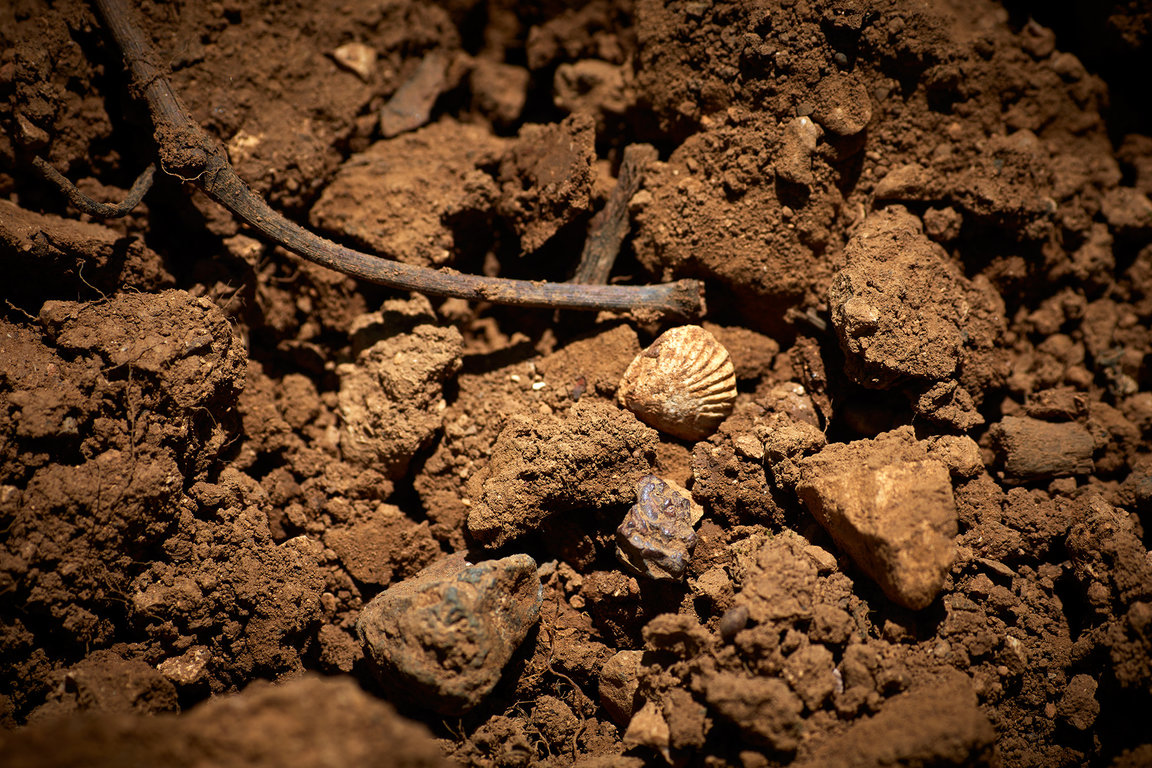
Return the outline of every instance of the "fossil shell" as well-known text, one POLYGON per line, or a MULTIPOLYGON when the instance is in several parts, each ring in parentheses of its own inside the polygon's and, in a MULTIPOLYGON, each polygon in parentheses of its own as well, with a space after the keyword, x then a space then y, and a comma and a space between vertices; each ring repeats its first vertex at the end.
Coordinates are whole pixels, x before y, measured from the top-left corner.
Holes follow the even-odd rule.
POLYGON ((710 435, 731 412, 737 392, 734 368, 728 352, 711 333, 699 326, 687 325, 668 330, 635 358, 626 371, 620 383, 617 395, 618 401, 644 422, 661 431, 685 440, 698 441, 710 435))

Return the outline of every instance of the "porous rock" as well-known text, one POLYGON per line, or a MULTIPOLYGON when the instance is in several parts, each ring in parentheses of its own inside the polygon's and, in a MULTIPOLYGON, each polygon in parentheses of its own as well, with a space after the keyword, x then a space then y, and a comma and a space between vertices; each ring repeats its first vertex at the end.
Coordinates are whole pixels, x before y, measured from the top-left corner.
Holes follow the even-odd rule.
POLYGON ((1002 462, 1006 479, 1023 482, 1090 473, 1094 469, 1093 458, 1095 444, 1092 434, 1077 422, 1052 423, 1027 417, 1007 416, 993 426, 990 432, 993 443, 1002 462))
POLYGON ((683 578, 687 570, 689 558, 697 542, 697 536, 693 528, 693 515, 691 499, 684 493, 654 475, 644 475, 636 485, 637 503, 631 507, 616 532, 618 559, 633 572, 655 579, 674 580, 683 578))
POLYGON ((538 527, 549 515, 567 513, 578 509, 626 503, 633 498, 635 484, 641 476, 649 473, 655 463, 656 433, 625 411, 603 401, 581 400, 567 414, 540 418, 513 418, 497 438, 490 460, 468 483, 471 505, 468 518, 468 531, 479 544, 495 547, 538 527))
POLYGON ((522 554, 470 565, 462 552, 440 560, 409 579, 390 587, 365 606, 357 623, 357 633, 378 678, 387 690, 443 714, 460 714, 476 706, 496 685, 507 662, 539 617, 543 591, 534 560, 522 554))
POLYGON ((904 427, 869 440, 830 445, 800 462, 801 480, 796 489, 813 515, 866 574, 876 581, 891 600, 916 611, 929 605, 939 592, 955 555, 954 539, 958 530, 957 513, 947 466, 929 456, 924 444, 916 440, 911 427, 904 427))

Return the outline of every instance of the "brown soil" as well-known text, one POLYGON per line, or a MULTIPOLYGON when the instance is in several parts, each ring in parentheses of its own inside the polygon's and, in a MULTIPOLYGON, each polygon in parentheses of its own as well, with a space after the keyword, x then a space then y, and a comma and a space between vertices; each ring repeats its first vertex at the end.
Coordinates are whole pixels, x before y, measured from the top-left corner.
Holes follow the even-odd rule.
POLYGON ((637 318, 521 310, 391 293, 315 267, 260 239, 189 185, 165 176, 129 217, 100 222, 71 208, 30 166, 38 153, 98 200, 117 200, 154 155, 150 126, 94 13, 81 1, 0 3, 0 255, 7 266, 0 326, 0 754, 12 765, 149 764, 594 766, 1152 765, 1152 201, 1152 124, 1145 101, 1152 9, 1146 1, 1055 10, 1045 3, 864 0, 373 1, 140 4, 141 21, 196 119, 223 142, 240 175, 277 208, 337 240, 422 265, 541 280, 567 280, 629 144, 647 141, 660 151, 628 205, 630 232, 612 278, 634 283, 698 277, 707 283, 707 327, 732 353, 739 395, 716 434, 693 444, 659 433, 619 406, 615 396, 624 369, 665 328, 637 318), (380 683, 356 623, 375 595, 426 599, 414 588, 464 550, 472 561, 516 562, 517 588, 470 602, 517 619, 499 638, 501 673, 450 700, 434 674, 416 690, 380 683), (646 473, 683 485, 703 510, 685 579, 647 579, 618 561, 614 534, 646 473))

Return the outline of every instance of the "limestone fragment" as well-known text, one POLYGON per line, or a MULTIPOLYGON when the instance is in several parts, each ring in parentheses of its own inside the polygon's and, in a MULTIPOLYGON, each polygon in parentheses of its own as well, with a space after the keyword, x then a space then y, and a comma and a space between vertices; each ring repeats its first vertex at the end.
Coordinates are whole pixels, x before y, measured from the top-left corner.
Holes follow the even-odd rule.
POLYGON ((661 753, 665 758, 670 760, 669 747, 669 739, 670 733, 668 724, 664 718, 659 705, 653 701, 648 701, 632 718, 624 735, 623 742, 626 747, 645 746, 661 753))
POLYGON ((924 444, 916 440, 911 427, 903 427, 870 440, 830 445, 799 463, 801 479, 796 489, 812 514, 865 573, 875 580, 891 600, 914 610, 925 608, 936 598, 954 558, 958 522, 948 467, 929 456, 924 444))
POLYGON ((604 664, 600 671, 599 684, 599 693, 600 701, 615 723, 622 726, 631 720, 637 705, 636 695, 639 687, 638 679, 643 651, 635 650, 625 650, 617 653, 604 664))
POLYGON ((375 49, 370 46, 360 42, 352 42, 339 46, 329 54, 339 67, 355 74, 366 83, 371 81, 376 69, 377 53, 375 49))
POLYGON ((811 166, 811 159, 816 150, 818 141, 823 132, 808 116, 802 116, 794 119, 785 127, 779 155, 775 164, 777 177, 791 183, 807 187, 814 183, 814 177, 811 166))
POLYGON ((529 556, 520 554, 470 565, 462 552, 443 559, 381 593, 365 607, 357 624, 357 632, 374 671, 387 690, 443 714, 460 714, 473 708, 495 687, 507 662, 539 617, 543 593, 535 562, 529 556))

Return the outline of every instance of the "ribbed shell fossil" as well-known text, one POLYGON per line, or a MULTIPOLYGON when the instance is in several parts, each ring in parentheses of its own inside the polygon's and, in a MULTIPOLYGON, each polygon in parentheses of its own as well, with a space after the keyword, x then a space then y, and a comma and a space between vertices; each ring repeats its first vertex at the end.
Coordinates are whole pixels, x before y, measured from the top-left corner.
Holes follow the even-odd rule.
POLYGON ((731 412, 736 395, 735 371, 728 352, 711 333, 699 326, 687 325, 668 330, 636 357, 627 369, 620 383, 617 395, 618 401, 644 422, 661 431, 685 440, 698 441, 710 435, 731 412))

